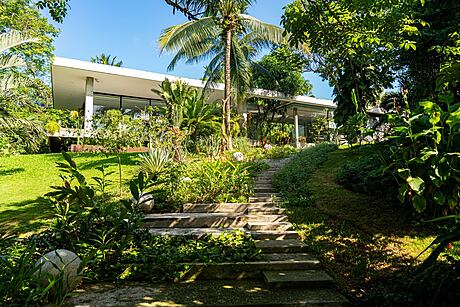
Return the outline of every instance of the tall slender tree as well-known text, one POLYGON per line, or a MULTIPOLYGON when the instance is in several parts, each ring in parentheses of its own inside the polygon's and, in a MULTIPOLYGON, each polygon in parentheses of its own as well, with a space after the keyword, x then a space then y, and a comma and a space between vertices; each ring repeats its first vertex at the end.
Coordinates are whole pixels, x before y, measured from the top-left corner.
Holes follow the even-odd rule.
POLYGON ((160 36, 159 42, 161 50, 176 53, 168 69, 173 69, 178 61, 185 59, 189 63, 195 63, 205 59, 214 57, 207 69, 208 77, 215 74, 215 70, 223 66, 224 84, 224 98, 222 102, 222 144, 225 150, 232 150, 231 127, 232 85, 237 88, 238 84, 232 84, 232 75, 238 76, 238 69, 243 67, 236 64, 237 59, 247 59, 247 56, 236 43, 238 39, 249 35, 256 39, 258 48, 271 43, 278 44, 284 42, 283 30, 276 26, 266 23, 246 14, 248 7, 255 1, 248 0, 166 0, 174 9, 183 13, 189 20, 188 22, 165 29, 160 36), (232 72, 232 54, 234 63, 232 72))

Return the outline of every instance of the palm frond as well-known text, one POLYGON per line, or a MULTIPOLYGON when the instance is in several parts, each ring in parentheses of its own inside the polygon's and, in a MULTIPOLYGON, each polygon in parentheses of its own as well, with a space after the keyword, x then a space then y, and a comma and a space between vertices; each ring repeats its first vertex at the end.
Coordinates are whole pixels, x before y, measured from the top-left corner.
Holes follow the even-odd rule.
POLYGON ((282 44, 287 42, 286 38, 283 33, 285 31, 279 27, 262 21, 249 15, 243 14, 239 14, 238 16, 241 24, 244 28, 249 29, 257 34, 260 38, 265 40, 273 44, 282 44))
POLYGON ((21 58, 19 56, 12 54, 0 54, 0 70, 2 70, 12 68, 22 67, 26 66, 26 62, 21 58))
POLYGON ((15 30, 11 30, 10 32, 2 33, 0 35, 0 53, 17 46, 28 43, 38 42, 41 41, 37 38, 33 37, 28 34, 15 30))

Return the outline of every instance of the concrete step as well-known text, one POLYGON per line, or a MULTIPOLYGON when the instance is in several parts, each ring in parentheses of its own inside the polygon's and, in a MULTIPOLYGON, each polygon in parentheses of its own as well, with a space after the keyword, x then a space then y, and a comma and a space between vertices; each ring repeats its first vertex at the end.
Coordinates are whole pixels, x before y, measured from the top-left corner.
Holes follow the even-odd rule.
POLYGON ((305 259, 297 261, 283 260, 261 260, 244 262, 228 263, 195 263, 185 264, 190 268, 179 278, 183 281, 208 280, 233 279, 233 280, 252 279, 260 279, 263 271, 275 271, 312 270, 318 267, 317 261, 313 259, 305 259))
POLYGON ((247 232, 252 236, 253 239, 258 240, 277 240, 281 241, 286 240, 294 240, 299 239, 299 234, 295 231, 249 231, 251 232, 247 232))
POLYGON ((312 265, 313 266, 308 268, 311 269, 321 269, 321 264, 319 260, 315 257, 312 255, 308 253, 265 253, 261 256, 263 260, 270 261, 281 261, 300 262, 309 261, 312 265))
POLYGON ((248 307, 257 306, 286 307, 302 306, 307 307, 344 307, 350 305, 348 301, 334 289, 277 289, 269 290, 261 279, 250 280, 215 280, 211 282, 207 280, 199 280, 188 283, 173 283, 169 282, 155 283, 148 282, 110 283, 93 283, 85 284, 80 290, 76 291, 64 301, 64 306, 198 306, 231 306, 248 307))
POLYGON ((251 231, 265 231, 269 230, 276 231, 287 231, 292 229, 293 225, 289 222, 254 222, 250 221, 252 222, 248 222, 245 228, 251 231))
POLYGON ((210 235, 214 237, 218 237, 224 233, 229 233, 235 231, 241 231, 247 233, 243 228, 150 228, 149 231, 150 234, 156 236, 185 236, 190 237, 196 239, 200 239, 210 235))
POLYGON ((216 203, 212 204, 183 204, 183 212, 186 213, 244 213, 247 209, 247 203, 216 203))
POLYGON ((333 279, 325 272, 321 270, 307 270, 268 270, 262 272, 264 279, 269 288, 327 288, 333 286, 333 279))
POLYGON ((282 208, 273 207, 271 208, 258 208, 248 207, 247 212, 247 214, 252 215, 256 215, 260 214, 263 215, 268 214, 266 215, 280 214, 284 214, 286 210, 282 208))
POLYGON ((243 227, 249 223, 272 224, 285 223, 287 220, 287 216, 283 215, 252 215, 228 213, 172 213, 170 214, 148 214, 144 219, 144 223, 146 227, 157 228, 204 228, 208 227, 213 228, 234 228, 243 227))
POLYGON ((249 201, 250 203, 267 202, 275 202, 280 201, 282 200, 278 197, 249 197, 249 201))
POLYGON ((186 213, 242 213, 246 212, 248 208, 273 208, 277 206, 272 202, 257 202, 253 203, 225 203, 203 204, 183 204, 183 212, 186 213))
POLYGON ((260 192, 256 192, 253 197, 259 198, 268 197, 275 197, 279 198, 279 194, 276 192, 268 193, 270 192, 264 192, 266 193, 260 192))
POLYGON ((273 187, 261 186, 257 186, 257 184, 254 188, 254 192, 257 193, 262 193, 277 194, 277 189, 276 191, 273 187))
POLYGON ((295 239, 287 240, 263 240, 255 242, 255 246, 259 249, 261 249, 263 253, 303 253, 308 251, 307 245, 299 240, 295 239))

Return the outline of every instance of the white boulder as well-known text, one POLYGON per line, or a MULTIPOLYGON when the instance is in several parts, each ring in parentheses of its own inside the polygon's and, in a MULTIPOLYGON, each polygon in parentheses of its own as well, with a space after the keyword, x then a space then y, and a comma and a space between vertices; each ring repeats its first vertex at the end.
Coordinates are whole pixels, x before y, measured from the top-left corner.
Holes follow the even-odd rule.
POLYGON ((65 292, 73 291, 81 280, 79 272, 82 261, 75 253, 64 249, 58 249, 44 255, 36 262, 35 266, 39 268, 37 272, 35 273, 36 281, 41 287, 47 287, 53 279, 59 277, 62 271, 62 285, 65 292))
POLYGON ((141 210, 146 214, 151 212, 154 208, 154 198, 152 194, 149 194, 147 193, 140 196, 138 204, 140 210, 141 210))
POLYGON ((243 162, 245 159, 245 157, 243 153, 239 152, 235 152, 234 154, 233 152, 232 159, 235 161, 239 162, 243 162))

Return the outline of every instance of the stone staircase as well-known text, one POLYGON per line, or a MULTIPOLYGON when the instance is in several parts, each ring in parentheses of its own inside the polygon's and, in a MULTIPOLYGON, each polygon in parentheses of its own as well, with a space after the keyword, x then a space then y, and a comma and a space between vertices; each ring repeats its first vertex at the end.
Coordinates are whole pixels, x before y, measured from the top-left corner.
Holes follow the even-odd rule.
POLYGON ((260 174, 256 180, 254 189, 255 193, 247 203, 186 204, 183 208, 183 213, 161 214, 148 214, 145 219, 145 223, 152 235, 184 235, 191 236, 197 239, 206 235, 217 235, 237 229, 243 231, 254 238, 256 247, 262 251, 260 260, 251 262, 206 264, 194 263, 181 279, 185 281, 227 279, 235 280, 248 279, 263 279, 268 287, 274 291, 281 289, 294 289, 314 291, 324 291, 329 294, 320 300, 310 300, 307 296, 300 306, 343 306, 348 305, 348 301, 333 289, 333 280, 327 273, 322 270, 320 262, 314 257, 308 253, 307 246, 299 240, 298 235, 284 213, 285 209, 278 207, 279 195, 274 189, 271 182, 273 174, 287 162, 287 159, 278 161, 269 161, 270 169, 260 174))

